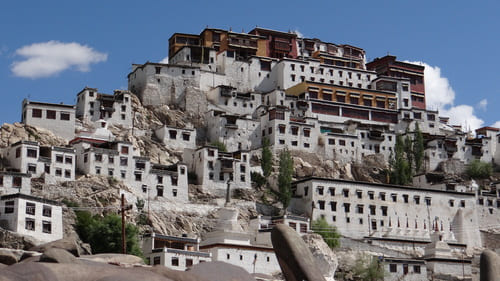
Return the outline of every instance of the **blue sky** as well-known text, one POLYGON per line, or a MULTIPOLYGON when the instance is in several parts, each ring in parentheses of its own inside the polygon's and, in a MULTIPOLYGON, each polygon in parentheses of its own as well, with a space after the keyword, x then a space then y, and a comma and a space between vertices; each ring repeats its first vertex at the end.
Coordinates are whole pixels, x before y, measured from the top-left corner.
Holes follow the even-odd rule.
POLYGON ((86 86, 95 87, 107 94, 116 89, 127 89, 127 77, 133 63, 143 63, 147 61, 160 61, 168 55, 168 38, 175 32, 198 33, 206 26, 247 32, 256 26, 285 31, 295 30, 307 37, 315 37, 327 42, 352 44, 364 48, 370 60, 390 53, 402 60, 426 63, 428 71, 426 75, 427 95, 432 107, 442 109, 442 115, 451 115, 452 121, 472 127, 491 125, 500 120, 500 91, 497 83, 500 77, 497 67, 500 63, 500 37, 498 33, 500 4, 493 1, 482 1, 474 4, 468 1, 252 1, 59 1, 18 1, 3 2, 0 12, 0 77, 2 101, 0 123, 20 121, 21 102, 25 98, 40 101, 74 104, 76 93, 86 86), (41 58, 34 56, 40 52, 50 53, 49 57, 41 58), (68 52, 67 46, 75 48, 68 52))

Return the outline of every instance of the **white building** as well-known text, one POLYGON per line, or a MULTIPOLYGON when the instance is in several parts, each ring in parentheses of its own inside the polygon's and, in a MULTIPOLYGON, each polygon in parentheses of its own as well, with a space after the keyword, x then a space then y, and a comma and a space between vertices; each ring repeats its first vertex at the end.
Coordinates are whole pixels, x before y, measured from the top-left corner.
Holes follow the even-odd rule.
POLYGON ((200 240, 198 238, 178 237, 163 235, 153 233, 151 234, 146 234, 143 238, 143 253, 147 260, 149 265, 161 265, 176 270, 184 271, 196 264, 203 262, 207 262, 211 261, 211 254, 206 252, 201 252, 199 249, 200 240))
POLYGON ((53 183, 61 181, 73 181, 75 178, 75 149, 64 147, 49 147, 39 146, 39 142, 27 141, 19 141, 9 147, 4 156, 8 159, 11 168, 22 173, 29 173, 33 177, 43 177, 46 183, 53 183))
POLYGON ((218 213, 218 223, 214 231, 207 233, 200 245, 200 249, 210 253, 213 261, 221 261, 242 267, 249 273, 259 273, 271 275, 281 271, 278 261, 272 246, 253 244, 251 243, 252 235, 243 231, 237 221, 238 213, 237 209, 221 208, 218 213))
POLYGON ((155 136, 169 149, 177 151, 182 151, 186 148, 191 149, 196 149, 196 130, 192 128, 177 128, 164 125, 163 126, 155 130, 155 136))
POLYGON ((75 107, 71 105, 48 103, 30 101, 24 98, 22 105, 22 123, 32 126, 46 129, 54 133, 54 135, 62 137, 69 141, 74 138, 75 132, 75 107))
POLYGON ((206 113, 207 126, 208 130, 207 137, 210 143, 215 142, 224 143, 228 151, 247 150, 257 149, 261 144, 260 121, 258 120, 252 119, 250 115, 233 115, 225 113, 222 111, 216 111, 212 110, 206 113))
POLYGON ((204 189, 215 191, 225 192, 229 183, 230 188, 251 188, 250 167, 250 157, 249 153, 245 151, 227 152, 221 152, 218 148, 211 146, 204 146, 194 150, 184 149, 183 161, 189 165, 189 170, 196 173, 198 184, 203 186, 204 189))
POLYGON ((265 216, 259 215, 255 218, 251 219, 249 224, 249 228, 254 231, 252 243, 253 244, 272 246, 271 235, 270 235, 273 228, 278 224, 283 224, 287 225, 297 232, 299 235, 303 235, 307 234, 310 230, 310 225, 309 218, 298 216, 291 215, 275 216, 265 216))
POLYGON ((425 260, 419 259, 398 258, 390 257, 380 257, 380 262, 382 262, 384 271, 387 274, 383 277, 385 281, 428 281, 427 268, 425 260))
POLYGON ((211 90, 207 91, 207 98, 210 103, 209 110, 222 111, 228 114, 238 115, 242 116, 247 115, 252 115, 257 107, 258 108, 261 104, 262 95, 255 92, 245 92, 247 93, 238 92, 236 88, 229 86, 219 85, 211 90))
POLYGON ((13 193, 31 194, 31 178, 30 174, 26 173, 13 172, 7 171, 0 171, 0 195, 15 194, 13 193))
POLYGON ((62 209, 61 205, 57 202, 29 195, 19 193, 15 194, 5 195, 0 197, 0 204, 2 207, 2 212, 0 212, 0 227, 24 235, 32 236, 41 243, 45 243, 61 239, 63 238, 62 209))
POLYGON ((475 194, 471 191, 466 192, 450 191, 426 188, 359 182, 336 179, 309 177, 293 183, 293 194, 290 209, 294 214, 302 214, 309 217, 313 220, 323 217, 330 224, 336 226, 342 235, 354 238, 362 238, 366 237, 397 240, 430 241, 430 235, 433 224, 438 224, 442 233, 444 241, 457 244, 460 249, 462 243, 469 248, 481 246, 481 240, 478 228, 479 224, 477 211, 475 205, 475 194))
POLYGON ((125 128, 131 128, 132 126, 133 112, 131 102, 131 93, 127 91, 115 90, 113 95, 98 93, 98 89, 86 87, 77 94, 76 117, 85 122, 96 122, 100 120, 104 120, 113 125, 119 125, 125 128))
POLYGON ((132 143, 123 141, 109 142, 92 139, 79 138, 72 141, 72 144, 75 148, 78 156, 77 167, 78 171, 83 174, 98 175, 115 178, 122 181, 133 190, 136 195, 143 198, 152 199, 165 198, 182 202, 188 202, 188 191, 187 166, 181 163, 169 166, 152 163, 148 157, 141 157, 134 150, 132 143))

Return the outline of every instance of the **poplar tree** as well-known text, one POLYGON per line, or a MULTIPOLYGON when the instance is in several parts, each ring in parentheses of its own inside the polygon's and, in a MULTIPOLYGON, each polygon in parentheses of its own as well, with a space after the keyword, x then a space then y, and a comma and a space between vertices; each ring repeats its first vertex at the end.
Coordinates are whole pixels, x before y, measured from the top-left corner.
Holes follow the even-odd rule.
POLYGON ((424 141, 422 133, 419 127, 418 123, 416 123, 415 126, 414 136, 415 136, 413 147, 413 152, 414 156, 413 156, 415 164, 415 170, 417 173, 421 171, 424 158, 424 141))
POLYGON ((292 193, 291 188, 293 169, 293 161, 289 151, 286 147, 284 150, 282 150, 279 156, 279 173, 278 178, 279 194, 279 198, 283 205, 285 211, 289 205, 291 199, 292 193))
POLYGON ((270 143, 268 139, 267 138, 263 138, 262 154, 261 159, 261 166, 263 173, 264 177, 266 177, 266 178, 270 176, 272 171, 272 159, 273 155, 270 149, 270 143))

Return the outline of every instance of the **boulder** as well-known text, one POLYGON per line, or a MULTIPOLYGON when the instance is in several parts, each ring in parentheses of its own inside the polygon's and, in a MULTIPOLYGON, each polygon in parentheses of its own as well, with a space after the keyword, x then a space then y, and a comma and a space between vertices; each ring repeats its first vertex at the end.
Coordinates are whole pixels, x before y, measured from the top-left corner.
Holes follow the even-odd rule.
POLYGON ((58 248, 49 248, 49 249, 45 251, 42 255, 39 260, 40 262, 55 263, 77 263, 77 261, 76 257, 69 252, 65 250, 58 248))
POLYGON ((486 250, 481 253, 480 259, 480 281, 498 281, 498 278, 500 278, 500 257, 494 252, 490 250, 486 250))
POLYGON ((5 249, 0 249, 0 264, 11 265, 17 263, 18 261, 15 255, 10 251, 4 250, 5 249))
POLYGON ((85 255, 80 257, 80 260, 85 260, 103 263, 125 264, 129 264, 144 265, 144 262, 142 258, 133 255, 121 254, 116 254, 111 253, 107 254, 85 255))
POLYGON ((288 226, 283 224, 277 224, 271 232, 271 239, 282 271, 287 281, 300 281, 304 280, 313 281, 325 281, 325 280, 311 252, 306 244, 302 239, 299 234, 288 226))
POLYGON ((336 269, 338 265, 338 259, 335 253, 331 249, 325 242, 322 237, 318 234, 309 234, 302 236, 302 238, 308 247, 312 254, 317 264, 326 280, 334 280, 334 276, 336 269))
POLYGON ((255 281, 255 279, 244 269, 240 267, 223 262, 216 261, 218 262, 210 262, 200 263, 195 265, 189 269, 188 273, 198 278, 195 280, 206 281, 210 281, 214 280, 221 281, 255 281))
POLYGON ((49 249, 52 248, 57 248, 65 250, 69 252, 76 257, 80 257, 80 248, 79 248, 77 243, 76 242, 73 238, 64 238, 59 240, 58 240, 44 244, 30 248, 29 250, 31 251, 44 252, 49 249))

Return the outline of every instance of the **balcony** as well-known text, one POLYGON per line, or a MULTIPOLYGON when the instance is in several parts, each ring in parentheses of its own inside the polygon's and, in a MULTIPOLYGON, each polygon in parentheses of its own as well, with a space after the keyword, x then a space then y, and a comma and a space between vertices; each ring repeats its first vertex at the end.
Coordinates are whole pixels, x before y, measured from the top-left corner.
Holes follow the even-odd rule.
POLYGON ((229 45, 234 47, 243 48, 248 48, 257 49, 257 42, 252 40, 244 39, 233 38, 229 38, 229 45))

